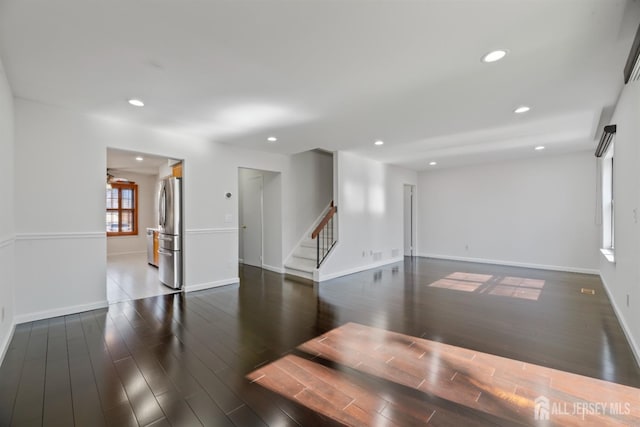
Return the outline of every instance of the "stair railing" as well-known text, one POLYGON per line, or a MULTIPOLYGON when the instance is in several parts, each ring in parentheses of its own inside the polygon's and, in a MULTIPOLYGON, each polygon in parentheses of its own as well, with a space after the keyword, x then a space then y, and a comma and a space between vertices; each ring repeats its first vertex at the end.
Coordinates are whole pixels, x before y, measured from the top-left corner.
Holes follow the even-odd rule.
POLYGON ((316 267, 318 269, 336 242, 336 236, 334 236, 334 217, 337 211, 337 208, 332 201, 328 212, 327 213, 314 230, 311 235, 312 239, 316 240, 316 267))

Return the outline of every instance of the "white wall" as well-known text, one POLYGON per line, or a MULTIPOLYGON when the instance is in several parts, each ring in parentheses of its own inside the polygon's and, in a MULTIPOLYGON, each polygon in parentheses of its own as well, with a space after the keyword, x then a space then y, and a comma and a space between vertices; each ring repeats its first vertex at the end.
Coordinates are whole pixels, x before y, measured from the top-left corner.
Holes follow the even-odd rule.
MULTIPOLYGON (((104 229, 104 176, 107 147, 147 153, 184 160, 185 276, 187 291, 237 281, 238 228, 236 195, 229 201, 224 196, 227 191, 237 195, 237 167, 245 167, 282 172, 284 181, 289 179, 289 158, 281 155, 246 150, 182 135, 153 131, 142 127, 79 114, 72 111, 19 99, 15 101, 16 113, 16 254, 17 275, 16 310, 21 322, 106 305, 106 239, 104 229), (64 194, 65 205, 59 203, 60 193, 56 191, 55 183, 62 183, 72 190, 64 194), (74 168, 64 167, 70 159, 82 159, 74 162, 74 168), (44 266, 34 269, 34 262, 43 262, 44 266), (226 214, 231 214, 231 221, 225 222, 226 214)), ((283 192, 283 206, 289 206, 289 196, 283 192)), ((288 230, 283 230, 285 241, 289 241, 288 230)), ((287 222, 288 211, 283 213, 283 223, 287 222)))
POLYGON ((640 153, 638 146, 640 135, 640 82, 632 82, 625 86, 617 105, 611 123, 617 125, 617 132, 615 137, 614 178, 615 224, 615 263, 608 262, 604 256, 600 255, 600 264, 601 276, 620 321, 632 346, 636 358, 640 363, 640 270, 640 229, 638 225, 639 218, 640 174, 640 153), (627 305, 627 295, 630 301, 627 305))
POLYGON ((0 204, 0 311, 4 310, 4 319, 0 318, 0 364, 4 356, 13 333, 14 315, 14 289, 15 285, 14 268, 14 236, 15 232, 14 225, 14 116, 13 97, 1 61, 0 64, 0 204))
POLYGON ((293 221, 288 227, 293 227, 293 235, 296 241, 290 242, 293 246, 302 238, 304 233, 309 229, 328 206, 333 199, 333 154, 315 150, 295 154, 291 156, 292 184, 291 190, 295 207, 293 221))
POLYGON ((338 152, 337 157, 338 224, 339 236, 337 245, 321 267, 319 279, 324 280, 392 262, 403 260, 404 231, 403 212, 403 192, 404 184, 417 184, 417 172, 385 164, 358 156, 352 153, 338 152), (380 253, 380 259, 376 259, 375 253, 380 253))
POLYGON ((173 176, 173 170, 172 166, 177 162, 175 160, 167 159, 167 163, 162 165, 158 168, 158 186, 160 181, 161 180, 167 177, 173 176))
POLYGON ((157 228, 157 198, 156 191, 158 176, 127 172, 118 172, 116 171, 111 173, 117 178, 125 178, 138 184, 138 235, 134 236, 111 236, 107 237, 107 255, 142 253, 146 253, 146 228, 157 228))
POLYGON ((418 245, 420 256, 438 257, 579 271, 596 272, 598 265, 598 228, 595 224, 595 159, 591 151, 557 156, 546 155, 537 158, 423 172, 419 174, 418 196, 418 245))

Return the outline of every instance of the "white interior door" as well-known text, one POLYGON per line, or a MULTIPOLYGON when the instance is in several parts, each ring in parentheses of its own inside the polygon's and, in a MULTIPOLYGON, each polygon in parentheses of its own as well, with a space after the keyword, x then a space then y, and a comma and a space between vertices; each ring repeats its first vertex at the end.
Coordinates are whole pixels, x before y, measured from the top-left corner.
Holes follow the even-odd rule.
POLYGON ((404 185, 404 256, 413 256, 414 251, 413 246, 414 246, 413 241, 413 186, 409 185, 404 185))
POLYGON ((242 247, 243 254, 242 255, 244 264, 260 267, 262 267, 262 237, 263 233, 262 226, 262 205, 263 179, 262 175, 248 177, 244 182, 241 193, 242 219, 241 229, 242 247))

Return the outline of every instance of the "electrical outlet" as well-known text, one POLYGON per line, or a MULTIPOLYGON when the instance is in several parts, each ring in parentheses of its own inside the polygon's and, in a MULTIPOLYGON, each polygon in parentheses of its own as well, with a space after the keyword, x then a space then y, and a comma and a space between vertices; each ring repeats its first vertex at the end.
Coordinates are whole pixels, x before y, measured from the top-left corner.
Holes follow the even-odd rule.
POLYGON ((366 255, 366 251, 363 250, 362 253, 362 257, 365 257, 366 255))
POLYGON ((469 251, 467 250, 469 250, 469 246, 467 243, 465 246, 465 250, 469 251))

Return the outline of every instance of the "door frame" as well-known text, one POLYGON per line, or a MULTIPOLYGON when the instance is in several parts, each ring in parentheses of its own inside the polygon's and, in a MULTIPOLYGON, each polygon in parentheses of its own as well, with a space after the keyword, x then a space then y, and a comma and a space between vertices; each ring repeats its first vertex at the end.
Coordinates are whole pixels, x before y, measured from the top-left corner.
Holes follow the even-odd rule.
MULTIPOLYGON (((188 210, 186 202, 185 181, 188 171, 185 165, 187 163, 185 159, 180 157, 174 157, 161 152, 155 152, 144 150, 140 151, 132 147, 117 147, 108 145, 105 147, 104 168, 105 173, 108 169, 108 157, 110 151, 124 152, 132 156, 139 155, 145 157, 151 157, 162 158, 167 161, 173 161, 182 165, 181 175, 182 179, 181 204, 180 208, 181 214, 181 224, 180 228, 181 244, 180 254, 182 265, 182 287, 179 289, 173 289, 172 293, 185 292, 188 272, 186 268, 187 252, 187 243, 188 239, 186 232, 185 212, 188 210)), ((146 228, 158 229, 158 218, 154 215, 153 223, 148 225, 152 227, 141 227, 140 210, 138 210, 138 235, 129 237, 137 237, 144 236, 146 239, 146 228)), ((158 170, 156 185, 152 186, 153 201, 148 208, 155 212, 158 208, 158 184, 162 178, 158 170)), ((105 290, 109 289, 108 263, 109 253, 106 249, 105 254, 105 290)), ((171 289, 160 283, 158 265, 152 266, 158 273, 158 287, 163 290, 152 296, 156 296, 165 294, 167 289, 171 289)), ((137 168, 131 168, 131 173, 145 173, 134 170, 137 168)), ((110 255, 124 255, 127 253, 116 253, 110 255)), ((125 174, 128 173, 118 170, 115 172, 125 174)), ((140 198, 140 192, 138 192, 138 201, 140 198)), ((116 239, 121 236, 114 236, 116 239)), ((168 166, 169 170, 173 167, 168 166)))
POLYGON ((409 256, 413 257, 417 255, 416 234, 417 236, 416 212, 417 208, 416 197, 416 185, 404 183, 403 187, 403 252, 404 256, 409 256), (410 216, 409 214, 410 228, 409 232, 410 238, 410 255, 407 255, 405 251, 406 247, 406 216, 405 193, 407 188, 411 191, 409 204, 410 216))

